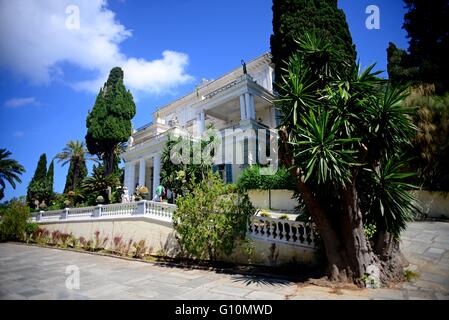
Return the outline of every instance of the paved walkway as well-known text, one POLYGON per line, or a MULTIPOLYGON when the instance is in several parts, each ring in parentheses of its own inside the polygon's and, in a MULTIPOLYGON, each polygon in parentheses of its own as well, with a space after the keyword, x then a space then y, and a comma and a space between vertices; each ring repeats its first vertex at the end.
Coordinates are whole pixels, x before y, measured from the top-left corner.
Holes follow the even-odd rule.
POLYGON ((213 271, 185 269, 125 260, 88 254, 9 243, 0 244, 0 299, 192 299, 196 300, 203 299, 449 299, 449 223, 435 222, 417 222, 410 225, 403 237, 403 251, 411 263, 410 268, 420 275, 412 282, 404 283, 398 288, 372 290, 355 288, 335 289, 309 284, 299 284, 284 280, 254 276, 217 273, 213 271), (80 289, 67 289, 66 282, 72 283, 73 277, 65 273, 68 265, 78 266, 80 273, 80 289))

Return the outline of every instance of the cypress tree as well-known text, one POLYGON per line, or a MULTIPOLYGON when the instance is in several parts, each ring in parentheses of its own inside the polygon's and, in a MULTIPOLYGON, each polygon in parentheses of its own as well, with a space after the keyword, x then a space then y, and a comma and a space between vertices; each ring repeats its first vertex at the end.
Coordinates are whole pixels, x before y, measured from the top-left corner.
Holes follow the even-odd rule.
POLYGON ((47 177, 47 158, 44 152, 40 157, 34 174, 28 186, 27 193, 27 202, 32 206, 34 206, 33 199, 36 199, 40 201, 44 200, 45 196, 47 193, 48 184, 47 177))
POLYGON ((75 165, 73 161, 70 162, 69 168, 64 189, 64 193, 66 193, 71 190, 80 188, 82 183, 83 179, 87 176, 88 172, 85 159, 83 160, 78 162, 78 170, 77 177, 75 183, 73 182, 74 176, 74 165, 75 165), (75 184, 75 188, 73 188, 73 186, 75 184))
POLYGON ((275 65, 276 78, 280 79, 281 70, 284 66, 282 61, 288 60, 292 53, 297 51, 298 45, 295 40, 299 40, 305 33, 313 31, 314 33, 326 38, 332 43, 346 61, 355 61, 356 57, 356 51, 349 30, 343 10, 337 8, 337 0, 273 0, 273 34, 270 39, 271 45, 272 59, 275 65))
POLYGON ((449 34, 447 25, 449 18, 449 1, 445 0, 434 0, 430 1, 420 0, 404 0, 405 6, 408 11, 405 15, 403 27, 407 32, 407 37, 409 40, 408 52, 395 48, 392 43, 387 50, 388 56, 388 69, 390 79, 396 82, 404 82, 434 84, 437 94, 443 94, 449 90, 449 63, 447 58, 449 54, 449 34))
POLYGON ((54 161, 51 161, 46 177, 47 182, 48 186, 48 190, 49 189, 51 193, 53 193, 54 179, 54 161))
POLYGON ((135 105, 131 92, 125 88, 123 81, 124 75, 121 68, 116 67, 111 70, 108 80, 98 94, 92 111, 88 113, 86 124, 87 130, 86 139, 86 143, 88 150, 91 154, 96 154, 103 162, 106 176, 113 173, 117 159, 116 150, 120 144, 127 141, 132 132, 131 120, 137 111, 135 105))
POLYGON ((44 152, 40 157, 33 177, 32 180, 37 181, 42 181, 46 179, 47 173, 47 160, 46 155, 44 152))

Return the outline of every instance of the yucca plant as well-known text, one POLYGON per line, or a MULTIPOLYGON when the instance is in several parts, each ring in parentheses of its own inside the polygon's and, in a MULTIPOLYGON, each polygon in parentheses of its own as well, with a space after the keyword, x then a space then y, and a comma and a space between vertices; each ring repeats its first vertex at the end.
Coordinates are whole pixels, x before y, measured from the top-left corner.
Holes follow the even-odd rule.
POLYGON ((401 232, 405 230, 408 222, 412 221, 416 214, 420 212, 419 206, 409 191, 417 188, 408 182, 410 177, 414 176, 416 173, 408 172, 403 172, 407 165, 406 161, 402 160, 400 156, 393 156, 380 162, 379 166, 374 170, 365 168, 360 179, 364 189, 370 190, 370 192, 365 192, 366 196, 364 206, 366 208, 364 220, 366 224, 372 224, 382 230, 386 230, 394 236, 399 237, 401 232))
POLYGON ((373 251, 363 229, 366 221, 375 224, 378 235, 392 235, 395 242, 415 211, 414 199, 408 191, 414 188, 403 181, 411 175, 402 171, 403 166, 396 156, 410 142, 415 130, 403 101, 409 92, 399 88, 393 88, 384 80, 377 77, 379 72, 374 71, 374 64, 363 71, 352 61, 342 61, 339 53, 325 39, 306 34, 298 43, 301 49, 285 63, 285 71, 278 87, 279 99, 276 104, 281 114, 282 123, 280 129, 281 159, 295 180, 296 192, 319 231, 329 264, 329 274, 332 279, 350 279, 360 284, 369 264, 379 268, 382 279, 386 281, 394 273, 402 273, 396 261, 391 260, 382 264, 378 261, 386 254, 373 251))

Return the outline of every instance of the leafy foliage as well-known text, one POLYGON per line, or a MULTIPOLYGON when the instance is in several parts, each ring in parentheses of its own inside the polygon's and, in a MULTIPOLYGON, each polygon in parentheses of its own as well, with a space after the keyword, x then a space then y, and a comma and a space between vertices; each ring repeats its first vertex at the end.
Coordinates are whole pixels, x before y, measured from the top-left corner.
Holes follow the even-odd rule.
POLYGON ((415 84, 420 83, 434 84, 437 94, 443 94, 449 91, 449 81, 447 76, 449 73, 449 64, 447 58, 447 54, 449 51, 449 34, 447 31, 447 22, 449 18, 449 4, 447 0, 424 1, 425 0, 404 0, 405 5, 407 12, 404 17, 404 22, 403 27, 407 32, 409 43, 408 53, 403 50, 398 49, 391 43, 388 50, 388 69, 390 77, 393 81, 397 81, 406 82, 410 81, 415 84))
POLYGON ((105 172, 106 175, 112 174, 117 167, 117 151, 120 144, 127 141, 132 132, 131 120, 134 116, 136 112, 136 108, 132 95, 129 90, 127 91, 123 83, 123 72, 121 68, 116 67, 111 70, 108 80, 98 94, 92 111, 88 114, 86 123, 87 129, 86 142, 88 150, 91 154, 95 154, 104 162, 105 172))
POLYGON ((12 153, 4 149, 0 149, 0 201, 4 196, 4 190, 6 187, 6 181, 15 189, 16 185, 16 182, 21 183, 20 175, 26 171, 23 166, 19 164, 16 160, 10 159, 9 157, 12 153))
MULTIPOLYGON (((281 114, 282 125, 288 130, 288 144, 292 152, 293 165, 300 170, 300 178, 311 190, 321 205, 335 215, 340 211, 345 192, 356 182, 357 193, 360 198, 371 200, 362 202, 361 210, 365 217, 375 224, 378 230, 384 230, 396 235, 402 230, 416 208, 412 204, 412 199, 406 191, 412 189, 411 185, 402 182, 409 174, 402 173, 403 167, 398 164, 403 160, 392 156, 404 150, 415 133, 415 128, 409 116, 411 109, 402 104, 408 93, 405 89, 393 87, 379 79, 371 66, 361 72, 358 66, 351 68, 344 68, 334 65, 341 57, 339 50, 316 36, 305 35, 299 45, 298 52, 288 59, 278 87, 280 96, 277 105, 281 114)), ((341 64, 351 66, 349 62, 341 64)))
MULTIPOLYGON (((299 46, 296 40, 301 38, 307 33, 313 30, 315 34, 320 34, 320 38, 327 39, 342 56, 341 61, 350 61, 352 65, 356 57, 356 52, 351 37, 344 13, 341 9, 338 9, 336 0, 273 0, 273 34, 270 39, 273 61, 276 66, 276 76, 279 80, 283 72, 282 67, 283 61, 287 60, 292 54, 296 52, 299 46)), ((319 59, 324 57, 316 56, 319 59)))
POLYGON ((418 129, 416 134, 412 141, 412 145, 409 151, 409 155, 414 160, 410 162, 412 168, 417 174, 414 180, 421 186, 427 190, 436 191, 449 191, 449 168, 447 164, 449 161, 449 93, 441 97, 434 95, 423 87, 413 88, 411 95, 407 98, 405 102, 408 107, 415 111, 413 115, 413 120, 418 129))
POLYGON ((229 192, 229 187, 222 182, 219 176, 209 173, 205 178, 197 183, 192 181, 191 192, 177 200, 177 205, 178 209, 174 212, 173 219, 173 224, 176 231, 179 236, 179 241, 183 249, 195 257, 202 259, 208 259, 215 261, 220 254, 230 254, 234 248, 236 243, 240 239, 244 239, 247 225, 250 215, 254 214, 255 210, 246 194, 241 193, 229 192))
POLYGON ((62 166, 69 164, 69 167, 67 175, 64 189, 64 193, 80 188, 82 181, 87 175, 86 160, 96 161, 96 159, 89 156, 88 152, 85 147, 85 143, 77 140, 70 140, 64 148, 62 152, 58 153, 55 158, 60 162, 62 162, 62 166))
POLYGON ((48 189, 51 190, 52 194, 53 194, 54 176, 54 164, 53 160, 50 164, 46 177, 48 186, 48 189))
POLYGON ((28 206, 24 203, 20 201, 11 201, 3 211, 2 219, 0 225, 0 241, 17 240, 23 240, 25 233, 27 229, 27 222, 30 215, 30 210, 28 206))
POLYGON ((277 172, 268 175, 264 174, 261 174, 261 167, 256 165, 252 165, 247 167, 240 175, 237 184, 238 187, 243 190, 258 189, 265 190, 284 189, 293 190, 294 188, 293 180, 289 172, 286 168, 280 167, 277 172))
POLYGON ((104 199, 106 204, 113 202, 114 200, 109 197, 107 189, 111 187, 111 194, 113 190, 120 186, 119 177, 115 174, 105 175, 103 167, 96 168, 94 167, 93 171, 92 176, 87 177, 83 180, 82 184, 82 188, 83 192, 86 196, 88 203, 92 205, 96 204, 96 200, 100 195, 104 199))
POLYGON ((402 160, 397 160, 395 155, 382 162, 375 171, 365 168, 365 172, 361 176, 361 183, 365 188, 369 188, 370 192, 364 192, 362 199, 365 210, 365 223, 374 225, 376 229, 387 230, 396 237, 400 236, 401 231, 405 230, 407 222, 412 221, 416 213, 420 213, 420 209, 416 204, 415 200, 410 192, 416 187, 407 182, 408 178, 414 175, 414 173, 403 172, 406 166, 406 162, 402 160))
POLYGON ((214 143, 215 136, 211 135, 210 139, 197 142, 190 138, 169 136, 167 143, 162 152, 161 159, 161 182, 165 187, 170 189, 178 195, 182 195, 188 192, 188 188, 193 181, 198 181, 204 179, 208 173, 212 171, 212 165, 204 159, 199 159, 200 155, 206 150, 210 144, 214 143))
POLYGON ((50 181, 47 170, 47 159, 45 153, 40 156, 35 173, 28 186, 27 193, 27 201, 30 207, 35 207, 36 204, 39 203, 45 206, 49 203, 53 195, 53 181, 50 181))

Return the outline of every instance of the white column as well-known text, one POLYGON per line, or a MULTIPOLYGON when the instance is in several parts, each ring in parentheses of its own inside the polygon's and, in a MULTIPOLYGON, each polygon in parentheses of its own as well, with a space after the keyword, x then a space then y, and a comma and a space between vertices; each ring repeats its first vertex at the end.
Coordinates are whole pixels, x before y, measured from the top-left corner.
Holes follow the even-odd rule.
POLYGON ((241 116, 241 120, 245 120, 247 118, 246 115, 245 97, 244 95, 240 95, 240 106, 241 116))
POLYGON ((245 97, 246 111, 247 119, 255 119, 254 101, 254 97, 250 94, 249 93, 245 93, 245 97))
POLYGON ((127 162, 125 165, 125 176, 124 178, 126 187, 127 187, 129 195, 131 196, 133 194, 135 187, 135 164, 131 162, 127 162))
POLYGON ((201 111, 198 115, 199 127, 199 132, 201 136, 204 133, 205 129, 205 115, 204 111, 201 111))
POLYGON ((246 119, 251 119, 250 102, 250 100, 249 93, 245 93, 245 98, 246 114, 246 119))
POLYGON ((275 128, 277 124, 276 113, 276 108, 273 106, 271 106, 270 109, 271 125, 272 128, 275 128))
POLYGON ((254 96, 253 94, 250 94, 250 108, 251 114, 250 112, 252 119, 256 119, 255 107, 254 96))
POLYGON ((160 154, 157 154, 153 156, 153 184, 152 197, 154 196, 156 192, 156 188, 159 186, 160 182, 160 174, 161 158, 160 154))
POLYGON ((139 186, 145 186, 146 167, 146 160, 144 159, 140 159, 139 164, 139 186))
POLYGON ((268 75, 268 90, 272 92, 273 90, 273 71, 271 67, 268 67, 268 71, 267 69, 268 75))

